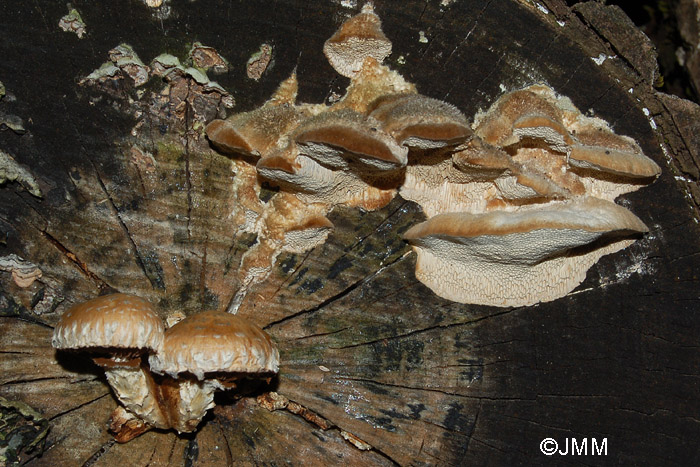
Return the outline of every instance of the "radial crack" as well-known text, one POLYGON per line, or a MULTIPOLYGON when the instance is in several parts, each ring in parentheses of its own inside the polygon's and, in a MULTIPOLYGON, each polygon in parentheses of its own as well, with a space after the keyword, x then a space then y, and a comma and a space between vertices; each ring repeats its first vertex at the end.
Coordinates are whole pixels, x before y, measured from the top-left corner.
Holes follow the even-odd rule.
POLYGON ((100 289, 110 287, 107 283, 96 274, 89 269, 86 263, 78 258, 76 254, 63 245, 59 240, 54 237, 45 230, 41 230, 41 234, 71 262, 75 266, 79 269, 82 274, 97 284, 100 289))

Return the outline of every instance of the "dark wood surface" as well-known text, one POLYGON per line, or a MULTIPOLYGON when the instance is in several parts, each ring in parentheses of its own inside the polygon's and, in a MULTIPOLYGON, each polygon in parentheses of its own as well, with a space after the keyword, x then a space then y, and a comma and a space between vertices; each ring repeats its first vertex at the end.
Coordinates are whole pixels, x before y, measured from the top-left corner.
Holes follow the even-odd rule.
POLYGON ((395 44, 388 63, 417 85, 420 93, 456 104, 468 117, 487 108, 505 91, 544 81, 583 110, 607 120, 618 134, 630 135, 664 171, 655 183, 617 200, 647 223, 651 232, 630 247, 600 260, 571 294, 552 302, 524 308, 498 308, 458 304, 439 298, 414 278, 415 257, 400 235, 424 217, 417 205, 398 198, 374 213, 339 207, 328 216, 335 226, 327 241, 304 255, 282 253, 268 278, 250 289, 239 312, 265 328, 280 346, 281 374, 269 387, 308 410, 306 418, 289 410, 267 411, 252 397, 223 396, 195 436, 151 431, 125 445, 115 444, 105 425, 116 404, 101 371, 82 360, 56 355, 50 344, 51 327, 69 305, 111 290, 136 293, 152 301, 164 318, 177 309, 188 315, 208 308, 225 309, 242 282, 238 271, 244 252, 256 242, 229 218, 244 194, 232 187, 243 174, 194 134, 191 120, 155 110, 135 137, 135 110, 144 109, 165 84, 153 77, 140 95, 126 78, 109 87, 80 85, 81 80, 108 59, 109 49, 128 42, 146 63, 165 51, 183 58, 194 40, 213 47, 231 63, 229 73, 209 76, 233 94, 238 112, 259 107, 296 66, 302 102, 322 103, 334 92, 342 95, 348 80, 338 76, 322 56, 322 44, 345 18, 358 11, 336 2, 259 1, 171 2, 169 18, 156 18, 154 11, 135 1, 74 2, 88 28, 83 40, 57 26, 67 9, 59 2, 10 3, 0 18, 0 80, 7 90, 0 111, 23 118, 26 134, 0 130, 0 147, 33 174, 44 196, 34 197, 20 183, 6 182, 0 189, 1 256, 15 254, 37 265, 44 275, 29 287, 19 287, 8 272, 0 272, 0 397, 33 407, 50 424, 45 443, 21 458, 33 465, 266 465, 293 464, 406 465, 622 464, 691 465, 700 462, 699 309, 700 234, 695 183, 697 175, 697 106, 655 92, 653 53, 629 25, 618 34, 605 25, 620 13, 595 2, 571 10, 561 2, 476 1, 458 0, 442 8, 439 1, 374 2, 385 33, 395 44), (538 445, 547 436, 563 443, 567 438, 607 438, 607 456, 543 456, 538 445), (258 81, 246 77, 246 63, 264 42, 273 46, 273 60, 258 81), (155 155, 152 172, 133 161, 131 149, 135 144, 155 155), (343 439, 342 433, 352 434, 373 448, 364 452, 343 439))

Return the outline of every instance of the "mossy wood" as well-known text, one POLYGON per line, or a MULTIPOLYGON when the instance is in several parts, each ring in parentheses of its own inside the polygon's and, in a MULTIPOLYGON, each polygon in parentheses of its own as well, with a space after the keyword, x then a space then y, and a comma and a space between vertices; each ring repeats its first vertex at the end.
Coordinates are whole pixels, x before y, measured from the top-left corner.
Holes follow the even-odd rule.
MULTIPOLYGON (((424 218, 419 207, 398 197, 378 211, 336 207, 329 216, 335 228, 325 243, 304 254, 281 253, 267 279, 248 288, 238 312, 264 328, 278 344, 281 356, 280 375, 256 394, 275 391, 295 403, 276 411, 266 410, 253 396, 225 393, 197 432, 187 436, 154 430, 122 445, 107 431, 108 417, 117 404, 98 368, 79 356, 55 352, 51 345, 52 326, 69 306, 110 290, 136 294, 151 301, 164 319, 177 310, 187 315, 210 309, 226 310, 243 283, 239 271, 244 253, 256 244, 256 237, 242 232, 232 216, 245 193, 244 174, 209 146, 193 113, 212 118, 225 112, 222 104, 191 93, 162 95, 163 81, 156 76, 139 89, 125 76, 93 86, 81 81, 108 59, 108 50, 127 42, 145 63, 166 52, 183 59, 195 40, 212 47, 228 61, 229 72, 210 76, 235 97, 235 112, 259 107, 296 66, 301 102, 321 103, 343 92, 348 81, 335 73, 322 54, 323 44, 345 18, 358 12, 357 2, 313 1, 166 2, 158 10, 134 0, 114 2, 72 2, 86 28, 83 37, 58 27, 67 10, 65 3, 44 1, 4 6, 0 24, 0 78, 6 93, 0 104, 3 119, 0 147, 31 174, 43 197, 26 181, 8 179, 0 189, 1 256, 16 255, 40 268, 41 276, 28 285, 7 269, 0 273, 0 392, 4 421, 0 443, 22 433, 4 457, 34 465, 271 465, 275 464, 426 465, 546 463, 538 445, 543 438, 607 438, 607 458, 587 458, 587 462, 697 464, 700 309, 700 233, 697 209, 697 106, 657 92, 654 50, 617 8, 590 1, 571 10, 561 1, 375 1, 375 9, 394 48, 387 62, 427 96, 451 102, 469 116, 489 107, 503 92, 544 81, 583 110, 607 120, 618 134, 631 136, 664 171, 654 184, 617 200, 647 223, 651 231, 629 248, 599 260, 579 287, 562 299, 530 307, 502 308, 458 304, 440 298, 414 278, 415 257, 401 235, 424 218), (249 78, 246 63, 265 44, 273 47, 270 61, 249 78)), ((265 204, 279 194, 265 186, 258 197, 265 204)))

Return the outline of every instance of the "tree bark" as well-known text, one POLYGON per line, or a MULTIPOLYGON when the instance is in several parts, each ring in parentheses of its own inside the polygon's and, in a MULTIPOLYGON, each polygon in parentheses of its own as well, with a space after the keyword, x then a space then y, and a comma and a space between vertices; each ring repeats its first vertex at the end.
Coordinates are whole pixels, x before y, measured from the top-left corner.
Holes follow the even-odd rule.
MULTIPOLYGON (((356 2, 281 0, 277 1, 167 2, 157 9, 137 1, 73 2, 85 25, 84 37, 59 29, 59 19, 68 13, 64 4, 46 1, 5 6, 0 25, 0 79, 7 93, 0 103, 0 114, 19 117, 25 131, 0 130, 0 148, 32 175, 7 181, 0 189, 0 222, 3 260, 13 254, 25 261, 25 277, 37 268, 42 274, 27 286, 16 266, 6 266, 0 277, 0 414, 13 422, 2 433, 26 433, 13 458, 31 465, 268 465, 276 463, 370 465, 541 464, 551 460, 571 463, 685 465, 698 462, 700 352, 698 185, 698 105, 654 91, 658 74, 652 45, 617 8, 590 1, 570 8, 562 1, 375 1, 375 9, 394 48, 387 63, 417 85, 420 93, 452 103, 470 117, 487 108, 505 91, 544 81, 582 110, 610 122, 616 133, 631 136, 664 171, 653 184, 617 200, 648 224, 651 232, 628 248, 599 260, 579 287, 562 299, 529 307, 501 308, 458 304, 439 298, 414 278, 415 256, 400 235, 425 217, 418 206, 399 197, 375 212, 336 207, 329 216, 335 227, 325 243, 304 254, 281 253, 265 281, 249 286, 238 312, 264 328, 280 347, 281 371, 268 388, 290 400, 288 408, 269 412, 252 396, 223 395, 195 435, 151 431, 122 446, 107 431, 107 418, 117 404, 100 370, 85 361, 55 352, 51 346, 52 327, 69 306, 108 291, 134 293, 150 300, 165 319, 177 310, 187 315, 211 308, 225 310, 244 283, 238 269, 256 238, 242 231, 231 215, 241 209, 243 170, 197 135, 197 123, 225 113, 223 101, 189 83, 182 96, 161 94, 165 84, 158 76, 139 88, 124 74, 93 84, 82 80, 108 59, 108 50, 127 42, 145 63, 165 52, 184 58, 194 40, 212 47, 229 62, 229 72, 210 76, 235 97, 235 113, 259 107, 296 67, 300 102, 322 103, 343 92, 349 81, 337 75, 322 55, 323 44, 344 19, 360 10, 356 2), (539 449, 545 439, 607 439, 607 455, 585 457, 545 456, 539 449), (247 62, 262 44, 272 45, 272 57, 257 80, 248 76, 247 62), (31 194, 33 180, 43 196, 31 194)), ((277 195, 269 186, 259 196, 264 202, 277 195)))

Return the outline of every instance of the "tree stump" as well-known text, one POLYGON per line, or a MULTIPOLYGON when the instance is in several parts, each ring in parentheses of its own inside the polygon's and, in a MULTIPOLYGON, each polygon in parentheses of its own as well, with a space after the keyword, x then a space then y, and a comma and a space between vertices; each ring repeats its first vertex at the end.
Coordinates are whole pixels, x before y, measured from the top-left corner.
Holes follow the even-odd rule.
POLYGON ((438 297, 414 277, 415 257, 401 235, 424 217, 419 206, 398 196, 382 209, 336 208, 328 215, 335 228, 324 243, 305 253, 281 252, 265 280, 245 285, 240 269, 257 238, 240 227, 242 198, 265 204, 279 194, 265 184, 258 194, 246 190, 244 164, 215 152, 201 133, 202 122, 260 106, 296 68, 300 102, 324 103, 343 93, 349 81, 337 75, 322 54, 323 42, 362 5, 355 1, 135 2, 73 2, 80 17, 61 21, 69 12, 64 4, 47 1, 4 7, 0 31, 0 79, 7 95, 0 101, 0 145, 8 174, 0 192, 3 271, 0 275, 0 431, 13 447, 0 453, 4 461, 43 465, 230 465, 314 464, 377 465, 541 464, 549 461, 670 465, 698 463, 698 369, 700 230, 698 226, 698 106, 654 90, 658 76, 653 47, 618 8, 590 1, 570 7, 560 0, 374 2, 394 50, 386 62, 427 96, 451 102, 470 118, 506 92, 544 81, 584 111, 608 121, 618 134, 632 136, 664 172, 654 184, 617 199, 648 224, 651 232, 628 248, 599 260, 581 285, 562 299, 527 307, 498 308, 455 303, 438 297), (151 301, 164 318, 226 308, 237 299, 239 313, 265 329, 280 346, 281 374, 259 393, 240 397, 226 392, 196 433, 185 435, 153 430, 125 444, 117 444, 107 430, 108 416, 117 404, 100 370, 85 360, 56 352, 51 346, 52 327, 69 306, 108 291, 134 293, 151 301), (168 84, 155 75, 139 86, 137 69, 120 68, 90 77, 116 46, 126 42, 145 63, 165 52, 184 59, 195 41, 214 48, 228 63, 226 72, 208 75, 224 89, 214 89, 191 74, 168 84), (545 456, 539 449, 543 438, 555 439, 563 451, 568 438, 589 439, 588 457, 545 456), (282 395, 286 408, 265 409, 267 391, 282 395), (590 439, 607 440, 607 456, 593 455, 590 439))

